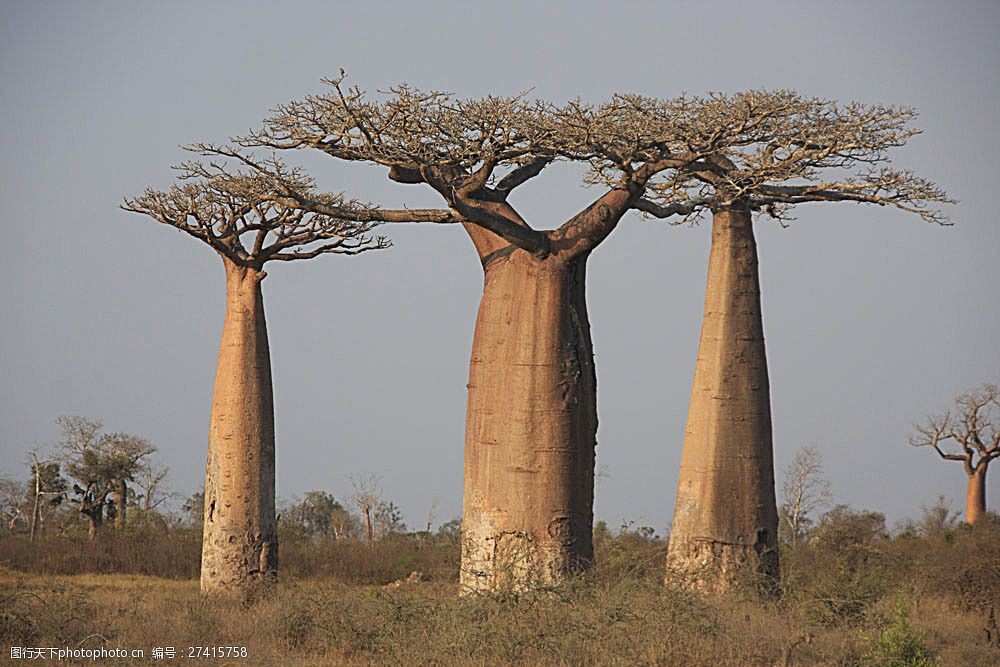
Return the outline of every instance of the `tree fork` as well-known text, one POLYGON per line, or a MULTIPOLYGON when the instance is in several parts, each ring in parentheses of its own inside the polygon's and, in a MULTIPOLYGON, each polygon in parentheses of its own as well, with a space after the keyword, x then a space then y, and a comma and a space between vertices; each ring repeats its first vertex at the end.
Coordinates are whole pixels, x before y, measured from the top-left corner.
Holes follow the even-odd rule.
POLYGON ((204 529, 201 572, 202 593, 217 595, 249 595, 260 585, 276 582, 278 548, 274 499, 275 471, 274 419, 270 360, 261 288, 265 272, 223 259, 226 268, 227 286, 226 312, 219 354, 211 414, 206 473, 204 529))
POLYGON ((762 577, 768 587, 778 578, 777 527, 769 388, 761 314, 758 260, 749 210, 723 210, 714 214, 703 323, 684 442, 673 523, 668 547, 667 580, 679 577, 690 586, 709 592, 723 592, 752 576, 762 577))
POLYGON ((568 259, 553 254, 543 260, 520 248, 508 252, 485 240, 493 235, 466 225, 484 261, 485 284, 476 324, 470 368, 466 431, 461 586, 465 593, 509 589, 518 590, 558 581, 592 563, 593 486, 596 439, 596 379, 585 297, 586 256, 568 259))

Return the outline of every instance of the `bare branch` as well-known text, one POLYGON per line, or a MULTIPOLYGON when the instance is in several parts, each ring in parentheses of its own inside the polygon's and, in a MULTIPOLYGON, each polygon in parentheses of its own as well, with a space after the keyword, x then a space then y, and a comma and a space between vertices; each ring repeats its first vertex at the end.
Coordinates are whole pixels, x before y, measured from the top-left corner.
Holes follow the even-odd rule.
POLYGON ((950 224, 936 205, 954 202, 940 187, 909 172, 887 168, 889 152, 920 132, 908 125, 916 115, 912 109, 878 105, 846 104, 804 97, 792 91, 750 91, 731 95, 711 94, 704 98, 683 96, 663 103, 637 98, 632 106, 652 116, 664 116, 659 121, 666 135, 673 133, 673 145, 685 144, 690 155, 699 157, 688 166, 680 166, 649 185, 648 199, 664 206, 679 199, 712 194, 717 200, 708 206, 723 208, 739 202, 782 219, 789 206, 814 201, 850 201, 895 207, 939 224, 950 224), (829 178, 835 172, 846 173, 846 177, 829 178))
POLYGON ((795 543, 805 536, 805 531, 812 522, 812 514, 817 510, 832 503, 832 494, 829 481, 822 477, 822 455, 816 447, 808 446, 798 451, 792 461, 785 469, 785 477, 782 486, 782 502, 780 513, 783 524, 788 530, 791 541, 795 543))
MULTIPOLYGON (((703 211, 743 205, 785 221, 793 205, 815 201, 849 201, 895 207, 943 225, 949 222, 935 205, 953 202, 939 187, 906 171, 887 169, 889 150, 903 145, 919 132, 908 125, 916 115, 911 109, 878 105, 838 104, 785 90, 741 92, 733 95, 681 96, 668 100, 619 93, 597 107, 575 100, 559 107, 521 95, 468 100, 437 91, 421 91, 403 83, 370 100, 361 89, 344 87, 344 74, 327 82, 331 91, 278 107, 261 130, 236 140, 242 147, 315 148, 341 160, 362 161, 388 166, 392 181, 427 184, 441 195, 451 212, 425 210, 420 221, 472 223, 494 233, 515 246, 543 257, 550 252, 584 253, 602 241, 630 208, 655 217, 695 218, 703 211), (510 193, 559 159, 590 164, 586 182, 608 188, 594 203, 551 232, 537 231, 507 203, 510 193)), ((409 221, 418 215, 410 211, 392 212, 364 206, 343 212, 344 219, 359 221, 378 216, 387 221, 409 221)), ((304 199, 286 191, 287 202, 306 207, 304 199)))
POLYGON ((368 250, 389 247, 385 237, 371 237, 370 233, 379 221, 369 208, 348 200, 342 195, 315 193, 312 180, 296 168, 290 168, 275 157, 260 159, 236 149, 199 144, 189 149, 205 156, 235 160, 243 166, 242 170, 231 170, 226 161, 190 162, 177 167, 180 182, 167 191, 146 190, 142 196, 125 199, 122 209, 144 214, 160 222, 177 228, 207 243, 219 253, 237 264, 259 268, 268 260, 308 259, 326 253, 356 254, 368 250), (292 196, 315 203, 311 209, 302 207, 292 196), (345 211, 352 214, 353 220, 344 216, 345 211))
POLYGON ((714 197, 699 197, 679 202, 674 202, 667 205, 661 205, 647 199, 641 198, 635 202, 634 208, 641 212, 657 218, 664 219, 679 215, 686 219, 703 208, 709 208, 718 202, 714 197))
POLYGON ((1000 395, 996 385, 988 384, 961 395, 955 401, 955 411, 930 417, 915 427, 916 433, 909 439, 912 446, 931 446, 942 459, 961 461, 968 475, 973 475, 980 466, 988 465, 989 461, 1000 456, 1000 429, 995 421, 994 409, 1000 407, 1000 395), (954 451, 957 444, 959 451, 954 451))

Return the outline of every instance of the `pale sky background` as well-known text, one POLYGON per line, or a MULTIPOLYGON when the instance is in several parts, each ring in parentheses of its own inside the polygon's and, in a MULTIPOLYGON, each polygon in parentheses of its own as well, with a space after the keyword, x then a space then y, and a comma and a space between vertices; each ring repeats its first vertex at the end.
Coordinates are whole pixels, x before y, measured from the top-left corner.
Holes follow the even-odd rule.
MULTIPOLYGON (((346 68, 353 83, 373 91, 404 81, 469 97, 523 91, 558 102, 577 96, 598 103, 617 91, 662 96, 767 87, 841 100, 915 106, 924 132, 895 156, 895 164, 937 182, 962 202, 949 211, 956 225, 943 229, 897 211, 846 204, 801 205, 787 230, 766 219, 757 224, 778 473, 803 444, 821 448, 837 501, 884 512, 891 522, 910 516, 942 494, 960 510, 966 481, 961 466, 906 444, 914 419, 947 408, 957 393, 1000 378, 998 339, 1000 136, 1000 4, 993 2, 356 2, 4 2, 0 4, 0 204, 4 234, 0 255, 0 474, 26 476, 25 450, 57 440, 56 416, 74 413, 104 420, 107 430, 140 433, 159 448, 173 488, 186 494, 201 487, 215 360, 223 313, 224 274, 212 251, 194 239, 117 208, 123 196, 172 184, 170 166, 185 158, 179 144, 222 140, 256 126, 272 106, 322 89, 320 79, 346 68)), ((420 528, 435 497, 439 500, 438 524, 460 514, 467 364, 482 275, 469 241, 459 227, 420 225, 387 229, 396 246, 386 252, 271 266, 265 288, 276 396, 279 497, 321 488, 346 501, 352 475, 381 474, 386 497, 401 506, 410 525, 420 528)), ((599 382, 597 515, 616 527, 624 518, 663 531, 670 519, 699 330, 709 238, 709 225, 677 228, 629 216, 591 258, 588 290, 599 382)), ((389 204, 439 205, 433 194, 388 182, 382 169, 293 154, 311 169, 322 187, 389 204)), ((573 168, 550 169, 516 197, 521 211, 538 227, 555 227, 599 193, 582 189, 573 168)), ((998 509, 1000 481, 991 481, 990 507, 998 509)))

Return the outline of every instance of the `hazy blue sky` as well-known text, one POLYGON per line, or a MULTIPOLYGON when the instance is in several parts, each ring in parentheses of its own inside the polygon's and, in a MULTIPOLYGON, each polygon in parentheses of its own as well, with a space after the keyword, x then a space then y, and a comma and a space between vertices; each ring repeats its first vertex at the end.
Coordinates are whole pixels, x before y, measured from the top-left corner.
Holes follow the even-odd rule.
MULTIPOLYGON (((616 2, 4 2, 0 4, 0 197, 4 241, 0 249, 0 474, 24 475, 25 449, 57 440, 56 416, 82 414, 151 439, 171 469, 171 486, 187 494, 201 486, 214 367, 223 314, 224 280, 221 264, 206 245, 119 209, 121 196, 171 184, 170 166, 184 158, 178 144, 221 140, 254 127, 272 106, 321 89, 320 79, 345 67, 353 83, 374 91, 403 81, 468 97, 528 90, 557 102, 578 96, 598 103, 617 90, 659 96, 768 87, 837 99, 915 106, 924 132, 894 162, 942 185, 962 203, 950 209, 955 226, 942 229, 896 211, 845 204, 801 206, 788 230, 764 219, 757 225, 778 469, 807 443, 821 447, 837 500, 901 519, 942 493, 961 508, 965 481, 961 466, 905 444, 914 419, 947 407, 957 393, 1000 377, 998 338, 1000 131, 1000 5, 995 2, 616 2)), ((265 287, 276 395, 279 496, 325 488, 341 499, 350 495, 349 475, 377 473, 411 525, 421 525, 435 497, 441 522, 460 514, 465 383, 482 270, 461 228, 393 225, 390 251, 271 267, 265 287)), ((678 228, 629 216, 590 260, 589 295, 599 381, 597 516, 616 526, 625 518, 663 530, 670 520, 701 315, 708 244, 708 225, 678 228)), ((438 205, 427 191, 388 183, 382 170, 302 155, 322 187, 392 204, 438 205)), ((519 207, 538 227, 556 226, 598 193, 580 188, 577 170, 554 167, 517 197, 519 207)))

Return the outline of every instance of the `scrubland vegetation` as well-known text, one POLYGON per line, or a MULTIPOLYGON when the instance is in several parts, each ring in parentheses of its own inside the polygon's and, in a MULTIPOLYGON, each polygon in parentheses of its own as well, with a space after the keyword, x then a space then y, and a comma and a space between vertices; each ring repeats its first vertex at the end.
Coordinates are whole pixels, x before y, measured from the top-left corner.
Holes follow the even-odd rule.
MULTIPOLYGON (((941 498, 917 510, 917 518, 889 528, 881 513, 836 505, 817 448, 804 447, 784 470, 779 512, 780 576, 777 581, 742 571, 731 591, 711 595, 673 577, 664 585, 668 544, 652 528, 626 523, 615 531, 600 520, 594 527, 597 566, 558 584, 460 597, 462 521, 446 521, 433 530, 436 504, 427 515, 426 530, 411 532, 375 477, 352 479, 354 494, 342 502, 318 489, 277 503, 281 582, 274 588, 264 581, 244 599, 204 595, 199 586, 205 494, 193 493, 182 503, 164 482, 167 471, 152 460, 149 446, 136 461, 156 472, 156 485, 141 481, 150 476, 123 470, 118 442, 142 440, 118 434, 83 458, 77 450, 43 461, 34 455, 25 480, 7 479, 0 490, 0 642, 5 662, 24 664, 10 656, 9 647, 144 649, 146 658, 102 658, 100 664, 149 664, 153 648, 173 647, 180 662, 190 647, 246 647, 246 657, 196 658, 204 664, 289 665, 786 665, 900 666, 1000 664, 1000 629, 995 618, 1000 599, 1000 517, 986 511, 970 525, 941 498), (129 482, 122 504, 116 499, 123 477, 129 482)), ((86 426, 96 435, 99 422, 77 418, 61 421, 86 426)))
MULTIPOLYGON (((995 606, 1000 598, 1000 522, 992 514, 973 528, 957 523, 941 504, 927 508, 919 520, 888 531, 881 514, 838 507, 821 516, 803 539, 782 549, 782 595, 761 602, 752 580, 741 591, 722 597, 706 597, 661 584, 666 544, 637 531, 597 531, 597 567, 560 585, 527 593, 458 597, 460 538, 456 531, 393 534, 370 543, 358 538, 309 537, 289 525, 281 534, 282 580, 276 591, 249 604, 201 596, 198 584, 200 531, 177 522, 146 520, 88 541, 84 533, 42 534, 32 544, 25 533, 0 534, 0 644, 21 646, 120 647, 150 650, 158 646, 246 646, 249 658, 199 659, 202 664, 290 665, 936 665, 988 665, 1000 662, 995 606)), ((136 664, 129 659, 104 659, 99 664, 136 664)))

